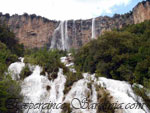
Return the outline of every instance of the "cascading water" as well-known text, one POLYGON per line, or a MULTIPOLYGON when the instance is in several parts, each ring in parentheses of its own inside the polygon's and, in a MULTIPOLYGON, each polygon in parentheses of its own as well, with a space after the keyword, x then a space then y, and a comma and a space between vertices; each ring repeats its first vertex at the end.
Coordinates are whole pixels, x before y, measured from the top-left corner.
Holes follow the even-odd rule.
POLYGON ((59 25, 55 30, 52 38, 50 49, 57 48, 58 49, 65 50, 69 50, 69 44, 68 29, 68 21, 61 21, 59 25))
MULTIPOLYGON (((53 37, 52 37, 50 49, 56 48, 62 50, 69 50, 70 48, 70 40, 68 34, 68 21, 62 21, 58 24, 60 25, 54 30, 53 37)), ((82 27, 83 27, 82 25, 83 21, 81 19, 80 24, 79 26, 80 26, 79 28, 77 25, 76 27, 76 22, 77 21, 73 20, 73 25, 71 26, 72 28, 72 37, 73 41, 77 40, 77 43, 80 43, 80 39, 81 41, 82 39, 76 36, 78 33, 79 31, 81 36, 83 32, 81 31, 83 30, 82 27), (77 27, 78 27, 78 29, 76 28, 77 27)), ((96 21, 94 17, 92 20, 91 32, 92 36, 91 37, 92 39, 96 38, 95 23, 95 22, 96 21)))
MULTIPOLYGON (((38 103, 49 103, 49 106, 54 103, 62 103, 64 95, 63 91, 64 89, 64 85, 66 81, 66 79, 64 75, 63 74, 63 70, 61 69, 59 69, 58 76, 54 81, 50 81, 46 76, 40 75, 41 69, 39 66, 35 66, 35 68, 32 74, 23 81, 22 86, 22 92, 21 92, 25 98, 24 97, 24 102, 27 103, 31 103, 31 102, 35 105, 38 103)), ((25 109, 24 112, 25 113, 61 113, 61 109, 42 109, 41 105, 40 107, 37 105, 35 110, 32 105, 33 108, 29 109, 25 109), (38 109, 37 107, 38 106, 38 109)))
POLYGON ((76 37, 76 24, 74 19, 73 21, 73 32, 74 40, 76 37))
POLYGON ((62 50, 65 50, 65 42, 64 29, 64 21, 62 21, 61 24, 61 36, 62 46, 62 50))
POLYGON ((96 38, 95 27, 95 18, 93 18, 92 21, 92 39, 96 38))
POLYGON ((68 50, 69 50, 69 43, 68 30, 68 21, 65 21, 65 49, 68 50))
MULTIPOLYGON (((130 84, 126 82, 122 81, 114 80, 101 77, 97 79, 93 73, 93 75, 86 73, 83 74, 83 79, 81 79, 77 81, 72 85, 70 89, 66 95, 64 95, 64 90, 66 86, 65 85, 67 78, 63 73, 63 69, 59 69, 58 75, 56 79, 52 80, 48 80, 48 75, 45 76, 40 74, 42 70, 43 69, 39 66, 29 66, 30 70, 32 70, 33 73, 22 81, 22 86, 21 84, 22 89, 21 94, 23 94, 25 103, 30 103, 37 104, 35 109, 34 110, 33 106, 28 106, 33 108, 24 109, 24 113, 61 113, 62 109, 42 109, 42 107, 38 107, 38 103, 42 104, 43 103, 47 103, 51 104, 56 103, 70 103, 71 106, 71 101, 76 98, 80 100, 81 101, 86 98, 90 99, 88 100, 89 104, 96 103, 98 103, 98 98, 97 93, 99 93, 96 88, 96 84, 109 92, 113 99, 113 102, 123 103, 121 111, 115 111, 115 113, 150 113, 149 109, 145 106, 141 109, 124 109, 127 104, 144 103, 141 97, 138 96, 134 93, 130 84), (91 88, 87 86, 89 85, 87 84, 91 84, 91 88)), ((9 71, 18 70, 17 72, 18 76, 25 65, 25 64, 22 59, 22 62, 20 62, 14 63, 9 66, 9 71), (11 67, 14 67, 15 64, 16 69, 11 67)), ((70 106, 72 109, 72 113, 97 113, 97 109, 75 109, 70 106)), ((61 62, 65 64, 65 66, 69 68, 73 68, 74 66, 72 62, 70 62, 71 60, 70 54, 69 53, 68 57, 63 57, 61 58, 61 62)), ((75 101, 72 103, 74 107, 80 107, 79 101, 75 101)), ((77 71, 73 71, 74 73, 77 71)), ((12 73, 12 77, 14 77, 13 75, 12 73)))
POLYGON ((24 67, 25 67, 25 63, 23 62, 24 60, 24 58, 18 58, 22 61, 21 62, 17 62, 13 63, 9 66, 8 71, 11 75, 13 80, 17 80, 21 78, 20 77, 19 75, 24 67))
POLYGON ((108 90, 110 93, 112 97, 113 95, 114 100, 120 102, 118 103, 123 103, 122 106, 123 109, 124 107, 123 112, 124 113, 150 113, 149 109, 146 106, 145 104, 142 109, 140 108, 139 110, 138 107, 136 107, 138 108, 134 107, 139 105, 136 103, 140 103, 143 104, 144 103, 141 97, 137 96, 133 91, 131 85, 126 82, 122 81, 114 80, 101 77, 99 78, 97 83, 108 90), (131 107, 131 104, 133 108, 128 108, 131 107))
POLYGON ((50 49, 58 48, 59 49, 57 46, 57 34, 59 33, 61 26, 61 24, 59 24, 57 28, 54 30, 53 37, 52 37, 50 49))

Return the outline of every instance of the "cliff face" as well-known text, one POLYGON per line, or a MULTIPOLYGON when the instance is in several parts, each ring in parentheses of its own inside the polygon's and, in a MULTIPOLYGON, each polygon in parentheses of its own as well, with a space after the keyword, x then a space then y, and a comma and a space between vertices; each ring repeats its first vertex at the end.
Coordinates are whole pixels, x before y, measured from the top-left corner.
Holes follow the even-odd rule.
POLYGON ((114 29, 114 28, 119 29, 126 25, 143 22, 145 20, 149 20, 150 18, 150 1, 148 0, 148 1, 140 3, 134 8, 132 12, 122 15, 114 15, 114 17, 106 17, 108 16, 102 17, 98 17, 93 19, 83 20, 70 20, 62 22, 49 20, 38 16, 25 14, 20 16, 18 15, 9 16, 8 14, 4 15, 0 14, 0 19, 7 24, 8 24, 11 29, 16 35, 20 43, 23 43, 25 47, 32 48, 39 48, 45 46, 52 48, 56 48, 60 49, 67 50, 71 48, 78 48, 85 44, 94 38, 98 37, 100 35, 105 31, 108 31, 114 29))
POLYGON ((134 24, 140 23, 145 21, 143 20, 149 20, 150 18, 150 0, 148 0, 146 1, 148 2, 144 1, 143 2, 138 4, 133 10, 134 24))
POLYGON ((35 47, 39 48, 44 46, 48 43, 50 42, 50 38, 51 38, 55 28, 58 22, 54 21, 47 20, 41 17, 37 17, 32 15, 33 16, 24 15, 20 16, 18 15, 14 15, 10 17, 6 15, 1 15, 0 20, 1 20, 7 24, 10 28, 16 35, 16 36, 19 40, 19 42, 24 44, 25 47, 31 48, 35 48, 35 47))

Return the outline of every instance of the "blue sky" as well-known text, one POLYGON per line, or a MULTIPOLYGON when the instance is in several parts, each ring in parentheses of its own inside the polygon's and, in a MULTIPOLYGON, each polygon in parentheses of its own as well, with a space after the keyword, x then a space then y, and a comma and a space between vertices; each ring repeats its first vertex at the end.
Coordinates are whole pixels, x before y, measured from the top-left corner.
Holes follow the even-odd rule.
POLYGON ((116 13, 119 14, 121 14, 129 12, 138 2, 143 1, 141 0, 0 0, 1 2, 0 12, 12 14, 22 14, 26 12, 26 13, 30 14, 34 14, 39 15, 45 17, 49 19, 58 20, 81 19, 87 19, 92 18, 103 15, 103 16, 106 15, 111 16, 116 13))
POLYGON ((119 14, 123 14, 128 12, 132 10, 139 2, 144 1, 142 0, 131 0, 131 1, 128 5, 124 5, 114 6, 112 9, 112 13, 111 14, 109 13, 104 13, 101 15, 105 16, 104 15, 112 16, 116 13, 119 14))

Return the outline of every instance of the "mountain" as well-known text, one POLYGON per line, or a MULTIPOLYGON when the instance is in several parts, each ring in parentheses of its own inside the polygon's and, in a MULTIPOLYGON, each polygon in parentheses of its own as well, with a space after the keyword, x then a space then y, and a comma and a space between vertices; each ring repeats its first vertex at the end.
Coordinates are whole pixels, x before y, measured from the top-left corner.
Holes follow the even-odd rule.
POLYGON ((71 48, 78 48, 84 45, 91 40, 96 37, 100 36, 103 32, 112 30, 113 29, 119 29, 127 25, 140 23, 144 21, 145 20, 149 20, 150 18, 150 1, 148 0, 146 1, 140 2, 132 11, 123 15, 120 15, 116 14, 112 17, 102 16, 96 18, 84 20, 75 20, 61 21, 49 20, 40 16, 24 14, 25 15, 18 15, 16 14, 10 17, 9 14, 2 15, 4 14, 0 13, 0 19, 1 21, 6 23, 16 35, 19 40, 19 43, 23 43, 26 48, 40 48, 46 46, 49 48, 56 48, 64 50, 67 50, 71 48))

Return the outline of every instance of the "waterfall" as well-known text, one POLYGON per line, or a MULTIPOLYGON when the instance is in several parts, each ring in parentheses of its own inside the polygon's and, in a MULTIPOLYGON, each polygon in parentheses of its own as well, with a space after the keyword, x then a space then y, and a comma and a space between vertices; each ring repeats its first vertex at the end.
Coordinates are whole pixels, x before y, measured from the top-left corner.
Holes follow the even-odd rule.
POLYGON ((127 106, 128 104, 128 107, 130 102, 131 105, 135 105, 135 103, 139 103, 143 104, 144 103, 142 98, 136 95, 132 89, 131 85, 129 83, 122 81, 117 80, 109 79, 103 77, 99 77, 98 80, 98 84, 102 87, 103 87, 109 91, 111 96, 113 96, 114 100, 120 103, 123 103, 122 106, 123 109, 124 107, 123 112, 124 113, 150 113, 150 112, 146 105, 144 105, 142 109, 138 109, 134 107, 134 109, 131 108, 125 109, 127 106))
POLYGON ((73 22, 73 28, 74 36, 73 34, 75 40, 76 36, 76 24, 74 19, 73 22))
POLYGON ((68 50, 69 48, 69 43, 68 40, 69 42, 68 33, 68 21, 65 21, 65 49, 68 50))
POLYGON ((72 38, 73 42, 76 42, 76 37, 77 39, 76 35, 77 35, 76 22, 74 19, 73 21, 72 34, 72 38))
POLYGON ((65 50, 65 42, 64 29, 64 21, 62 21, 61 24, 61 38, 62 46, 62 50, 65 50))
MULTIPOLYGON (((21 87, 22 87, 21 93, 24 97, 24 102, 27 103, 31 103, 31 101, 34 105, 38 103, 51 103, 48 105, 52 105, 52 103, 62 103, 63 101, 64 94, 63 91, 65 86, 66 78, 63 74, 63 70, 61 69, 59 69, 58 76, 54 81, 50 81, 47 77, 48 76, 40 75, 41 69, 41 67, 37 66, 35 66, 33 73, 28 77, 24 79, 24 80, 21 87), (47 88, 48 86, 48 90, 47 88)), ((24 110, 24 113, 61 113, 61 109, 44 109, 44 108, 40 106, 36 109, 33 108, 33 105, 32 108, 24 110)))
POLYGON ((52 49, 56 48, 62 50, 68 50, 69 48, 69 44, 68 29, 68 21, 61 21, 59 25, 54 31, 51 43, 50 49, 52 49))
POLYGON ((54 31, 51 43, 50 49, 58 48, 56 47, 57 45, 56 46, 57 41, 56 43, 57 38, 57 34, 60 30, 61 24, 61 22, 56 29, 54 31))
POLYGON ((93 18, 92 21, 92 39, 96 38, 95 29, 95 18, 93 18))
MULTIPOLYGON (((145 104, 141 110, 139 103, 144 104, 143 99, 135 94, 130 84, 124 81, 115 80, 102 77, 96 78, 94 73, 93 75, 87 73, 83 73, 83 79, 80 79, 72 84, 72 86, 70 86, 70 90, 65 94, 64 93, 65 87, 68 87, 64 84, 67 82, 68 78, 63 73, 63 69, 59 69, 57 78, 53 80, 49 80, 48 75, 41 75, 42 69, 39 65, 34 66, 30 65, 29 67, 32 72, 32 74, 27 77, 22 81, 20 81, 21 83, 21 93, 24 97, 23 102, 26 103, 26 108, 25 108, 23 113, 61 113, 63 109, 53 109, 53 107, 49 109, 47 109, 47 107, 55 104, 53 103, 60 104, 68 103, 80 109, 76 109, 72 108, 72 113, 97 113, 97 109, 84 109, 80 108, 80 106, 79 101, 72 101, 75 99, 84 100, 86 96, 88 100, 88 104, 91 105, 94 103, 99 103, 98 94, 99 93, 101 93, 96 89, 100 87, 105 90, 109 92, 109 95, 113 97, 111 101, 113 103, 118 103, 120 105, 115 106, 119 108, 121 103, 121 109, 116 109, 116 113, 150 113, 150 112, 146 105, 145 104), (132 107, 130 105, 135 108, 128 108, 130 107, 132 107)), ((17 62, 10 65, 8 69, 12 74, 12 78, 14 77, 13 72, 15 75, 15 73, 19 75, 25 64, 22 57, 21 62, 17 62)), ((70 53, 67 57, 61 57, 61 62, 69 69, 74 68, 74 66, 73 62, 70 62, 72 58, 70 53)))

